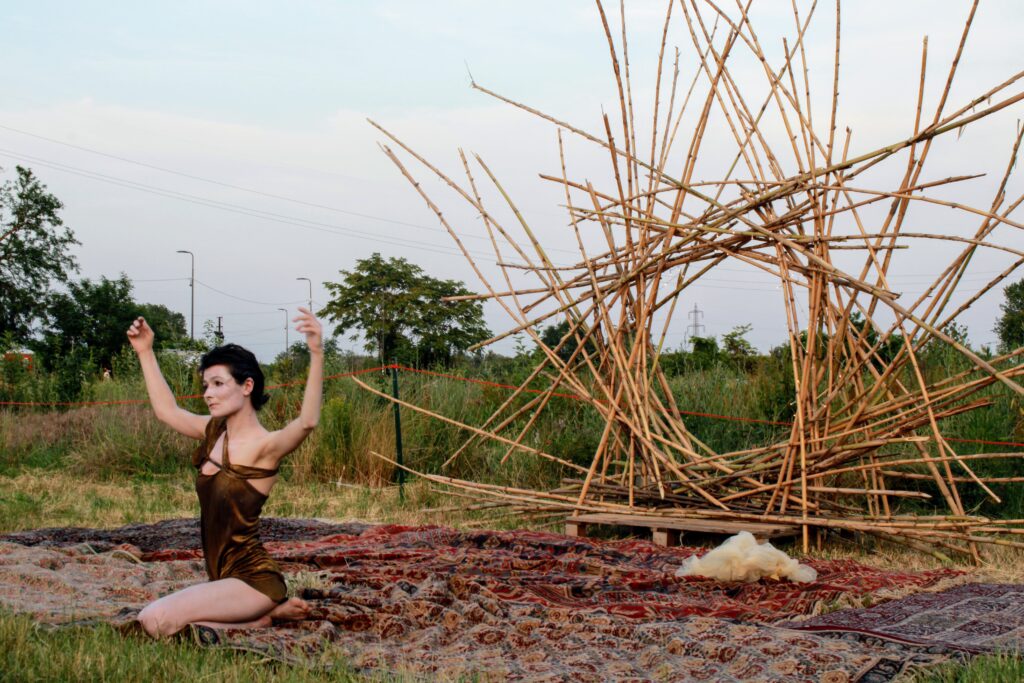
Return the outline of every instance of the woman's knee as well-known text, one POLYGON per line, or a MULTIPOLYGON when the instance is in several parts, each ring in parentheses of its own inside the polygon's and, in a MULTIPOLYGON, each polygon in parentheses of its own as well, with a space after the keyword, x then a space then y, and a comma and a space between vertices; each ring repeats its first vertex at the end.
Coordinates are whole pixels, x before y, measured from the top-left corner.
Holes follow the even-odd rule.
POLYGON ((146 632, 154 638, 166 637, 172 635, 181 629, 184 625, 178 624, 162 601, 156 601, 143 609, 138 616, 138 620, 146 632))

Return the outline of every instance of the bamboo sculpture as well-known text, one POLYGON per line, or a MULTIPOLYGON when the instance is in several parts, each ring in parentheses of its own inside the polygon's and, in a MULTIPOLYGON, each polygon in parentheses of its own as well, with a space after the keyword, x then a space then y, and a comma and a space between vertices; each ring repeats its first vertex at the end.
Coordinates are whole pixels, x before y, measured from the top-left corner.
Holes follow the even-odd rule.
MULTIPOLYGON (((552 263, 534 226, 528 223, 482 158, 459 153, 466 179, 452 179, 378 124, 393 145, 431 171, 477 211, 489 235, 502 281, 481 270, 449 221, 390 143, 382 148, 453 237, 487 290, 477 298, 495 300, 516 324, 484 345, 520 332, 531 336, 544 357, 517 391, 482 426, 463 425, 472 435, 449 463, 483 438, 499 442, 509 449, 556 461, 577 474, 561 490, 546 492, 500 487, 430 475, 432 479, 526 510, 572 510, 800 525, 806 552, 810 529, 838 529, 870 534, 916 547, 977 557, 977 541, 1024 548, 1012 538, 1024 532, 1023 520, 992 520, 970 515, 961 498, 962 487, 978 487, 994 500, 999 499, 972 467, 981 458, 1009 458, 1020 454, 960 454, 942 434, 943 419, 988 405, 977 393, 999 382, 1021 395, 1021 351, 985 360, 945 331, 975 300, 1004 281, 1024 260, 1024 252, 990 240, 997 226, 1024 227, 1010 218, 1024 198, 1005 194, 1024 131, 1017 132, 996 194, 988 206, 973 208, 931 196, 934 189, 971 179, 965 175, 926 181, 923 170, 935 140, 1023 100, 1019 72, 957 108, 947 101, 978 3, 972 7, 934 112, 925 111, 926 39, 912 136, 872 151, 854 154, 850 130, 838 138, 840 11, 836 2, 833 92, 827 119, 812 111, 804 38, 815 8, 803 16, 793 2, 796 29, 779 64, 770 64, 744 5, 725 11, 710 0, 668 2, 659 53, 650 141, 639 140, 631 87, 624 12, 618 41, 598 0, 619 97, 619 112, 595 135, 472 83, 475 89, 551 123, 558 131, 562 174, 543 177, 561 187, 580 256, 569 268, 552 263), (726 262, 747 264, 777 278, 784 303, 795 386, 795 414, 788 438, 743 452, 717 453, 690 431, 658 362, 680 294, 726 262), (557 392, 572 392, 602 416, 604 428, 589 466, 581 466, 526 445, 538 417, 557 392), (897 250, 935 239, 958 245, 958 252, 917 300, 908 301, 890 287, 888 274, 897 250), (602 148, 611 160, 612 186, 603 189, 570 176, 562 142, 570 134, 602 148), (943 206, 977 223, 971 235, 955 236, 907 231, 909 209, 922 204, 943 206), (694 172, 712 125, 723 126, 736 143, 728 170, 718 182, 695 182, 694 172), (976 251, 998 249, 1016 260, 959 306, 951 305, 976 251), (928 383, 918 361, 923 344, 946 344, 969 361, 971 370, 928 383), (933 481, 950 514, 925 517, 897 513, 898 501, 928 495, 901 487, 900 481, 933 481), (663 73, 670 31, 679 24, 696 51, 696 75, 683 95, 678 50, 672 76, 663 73), (730 74, 730 61, 742 50, 760 61, 768 95, 751 103, 730 74), (876 190, 858 182, 866 171, 887 162, 901 165, 896 189, 876 190), (513 230, 484 206, 478 183, 486 177, 517 219, 513 230), (544 343, 534 329, 561 318, 570 330, 554 347, 544 343), (860 249, 864 261, 855 270, 835 265, 833 252, 860 249), (864 221, 865 208, 879 203, 889 209, 880 225, 864 221), (587 230, 605 238, 601 250, 585 247, 587 230), (695 108, 698 114, 688 136, 681 135, 680 124, 695 108), (879 355, 890 339, 902 345, 891 359, 879 355), (524 272, 537 282, 529 288, 512 284, 524 272), (685 140, 685 155, 673 153, 678 140, 685 140), (569 343, 576 350, 566 359, 559 352, 569 343), (785 134, 773 140, 765 122, 785 134), (540 383, 547 387, 538 395, 524 393, 540 383)), ((453 424, 452 419, 403 403, 453 424)))

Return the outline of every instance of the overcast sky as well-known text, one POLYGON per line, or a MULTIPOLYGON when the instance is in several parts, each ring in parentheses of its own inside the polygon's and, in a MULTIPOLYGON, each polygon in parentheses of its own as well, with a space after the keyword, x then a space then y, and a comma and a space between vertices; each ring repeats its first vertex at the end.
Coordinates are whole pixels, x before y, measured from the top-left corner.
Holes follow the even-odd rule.
MULTIPOLYGON (((469 88, 468 72, 489 88, 598 133, 602 110, 618 110, 607 47, 592 1, 497 0, 246 2, 183 1, 171 4, 105 0, 0 3, 0 60, 5 65, 0 113, 0 166, 28 165, 65 204, 64 217, 82 244, 77 250, 82 277, 129 275, 137 298, 189 314, 189 257, 175 252, 190 249, 196 256, 196 326, 222 315, 227 336, 269 360, 284 347, 283 317, 307 298, 307 284, 295 278, 311 278, 317 308, 327 301, 323 285, 375 251, 409 259, 435 277, 463 279, 472 290, 482 287, 437 220, 376 145, 385 138, 364 120, 372 117, 444 169, 458 171, 458 147, 482 154, 549 246, 555 260, 574 258, 559 193, 536 175, 559 172, 555 129, 469 88)), ((936 102, 967 11, 967 2, 862 0, 844 3, 839 125, 854 130, 853 153, 907 138, 912 127, 923 36, 929 36, 929 102, 936 102)), ((680 310, 703 310, 703 334, 720 335, 738 324, 753 324, 750 340, 763 351, 786 336, 779 293, 770 281, 738 267, 723 269, 683 295, 680 310)), ((950 100, 953 109, 1023 68, 1024 2, 994 0, 982 4, 950 100)), ((1024 109, 1019 104, 937 147, 926 179, 985 172, 987 177, 946 195, 987 208, 1024 109)), ((655 61, 666 2, 628 0, 627 17, 638 121, 650 116, 655 61)), ((834 4, 822 1, 807 46, 817 98, 831 93, 834 4)), ((904 293, 923 288, 952 251, 910 249, 897 254, 894 269, 904 293)), ((790 3, 755 1, 754 23, 770 55, 781 53, 781 37, 793 35, 790 3)), ((429 185, 474 254, 486 252, 478 220, 455 197, 429 185)), ((973 344, 990 343, 1002 293, 986 296, 965 318, 973 344)), ((577 178, 605 179, 608 158, 578 145, 569 148, 570 172, 577 178)), ((950 212, 922 211, 915 229, 972 233, 978 222, 945 226, 950 212)), ((683 79, 688 80, 696 66, 684 23, 675 21, 668 42, 680 48, 683 79)), ((1008 257, 983 253, 972 262, 967 288, 1009 264, 1008 257)), ((487 305, 487 321, 496 332, 511 325, 497 306, 487 305)), ((687 320, 681 313, 667 340, 673 349, 682 343, 687 320)), ((1022 249, 1021 233, 1001 229, 996 240, 1022 249)), ((686 145, 677 144, 674 168, 681 168, 686 145)), ((1008 194, 1019 196, 1023 184, 1015 177, 1008 194)), ((480 263, 497 278, 492 256, 480 263)), ((893 189, 880 175, 875 186, 893 189)))

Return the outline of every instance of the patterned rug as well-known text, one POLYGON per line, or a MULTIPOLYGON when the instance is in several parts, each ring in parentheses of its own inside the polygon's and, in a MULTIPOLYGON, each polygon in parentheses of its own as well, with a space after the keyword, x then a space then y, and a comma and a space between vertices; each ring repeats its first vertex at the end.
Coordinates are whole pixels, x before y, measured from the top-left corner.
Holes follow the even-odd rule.
MULTIPOLYGON (((198 519, 173 519, 150 524, 133 524, 111 529, 72 527, 46 528, 0 535, 0 540, 28 546, 67 546, 85 543, 98 550, 106 550, 118 545, 129 544, 145 552, 172 549, 198 550, 200 546, 200 528, 198 519)), ((315 539, 334 534, 360 534, 374 526, 363 522, 330 523, 312 519, 286 518, 267 518, 260 519, 260 533, 263 541, 290 541, 315 539)))
MULTIPOLYGON (((659 547, 643 541, 604 542, 537 532, 460 531, 436 527, 331 525, 305 520, 266 520, 263 535, 268 548, 314 608, 311 620, 266 629, 196 633, 204 643, 260 652, 285 661, 324 665, 339 653, 360 670, 403 670, 416 677, 545 680, 887 681, 910 666, 933 663, 945 657, 936 649, 891 641, 859 642, 774 626, 771 622, 813 615, 823 608, 941 588, 966 580, 960 571, 942 570, 920 573, 884 572, 850 561, 807 561, 820 574, 817 583, 799 584, 767 580, 747 585, 673 576, 677 566, 696 549, 659 547)), ((177 521, 111 530, 52 529, 0 537, 0 605, 54 624, 96 619, 116 624, 128 622, 150 599, 204 579, 194 521, 177 521)))
POLYGON ((999 651, 1024 651, 1024 586, 1011 584, 967 584, 938 593, 924 593, 885 603, 871 608, 844 610, 788 625, 802 631, 835 636, 850 634, 863 641, 862 636, 887 639, 895 642, 947 651, 960 651, 972 654, 999 651))

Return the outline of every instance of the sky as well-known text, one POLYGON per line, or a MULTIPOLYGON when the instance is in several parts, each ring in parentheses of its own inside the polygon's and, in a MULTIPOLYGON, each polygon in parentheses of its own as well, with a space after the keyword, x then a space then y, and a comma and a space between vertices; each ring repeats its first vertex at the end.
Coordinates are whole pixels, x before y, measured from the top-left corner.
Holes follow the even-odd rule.
MULTIPOLYGON (((16 164, 30 167, 65 206, 62 216, 78 237, 79 278, 130 276, 137 301, 162 304, 190 316, 189 251, 196 257, 195 326, 221 316, 228 340, 248 346, 267 362, 285 346, 285 322, 308 297, 308 277, 317 309, 328 301, 324 285, 373 253, 409 259, 434 277, 463 280, 474 291, 483 291, 475 273, 435 216, 379 147, 388 139, 366 121, 375 120, 445 172, 460 172, 459 148, 483 157, 559 264, 575 260, 561 191, 537 175, 560 172, 555 127, 471 88, 469 75, 485 87, 599 134, 602 114, 619 110, 607 45, 593 1, 502 0, 234 2, 137 3, 124 0, 0 3, 0 60, 6 65, 0 109, 0 165, 9 179, 16 164)), ((892 2, 861 0, 843 3, 839 129, 853 128, 852 151, 865 151, 906 138, 912 129, 923 37, 928 36, 927 103, 935 104, 967 14, 967 3, 944 0, 892 2)), ((720 336, 739 324, 752 325, 748 338, 762 351, 782 342, 786 333, 780 291, 772 281, 738 264, 724 266, 680 297, 679 311, 699 310, 700 334, 720 336)), ((936 146, 926 179, 978 173, 987 175, 936 195, 988 208, 1024 110, 1020 103, 936 146)), ((949 99, 957 107, 1022 69, 1019 37, 1024 29, 1024 4, 1016 0, 982 2, 949 99)), ((637 120, 649 119, 666 1, 628 0, 626 14, 637 120)), ((478 218, 459 198, 415 165, 409 167, 439 205, 489 278, 501 281, 478 218)), ((827 113, 832 74, 835 4, 821 1, 806 44, 817 111, 827 113)), ((906 297, 923 288, 954 253, 933 244, 895 254, 893 272, 906 297)), ((781 55, 781 39, 794 33, 790 3, 755 0, 752 19, 771 59, 781 55)), ((574 139, 566 147, 571 176, 608 183, 608 155, 574 139)), ((993 343, 1001 291, 984 296, 964 317, 972 344, 993 343)), ((978 225, 933 208, 915 213, 913 226, 921 231, 966 234, 978 225)), ((684 22, 670 25, 669 45, 680 49, 681 82, 692 77, 696 62, 684 22)), ((983 253, 973 259, 964 290, 1010 264, 1006 254, 983 253)), ((724 128, 709 133, 705 171, 713 179, 716 144, 727 150, 724 128)), ((736 76, 755 93, 764 85, 755 68, 737 59, 736 76)), ((684 344, 688 317, 678 313, 666 340, 671 349, 684 344)), ((513 325, 497 305, 485 305, 486 320, 495 333, 513 325)), ((999 229, 994 240, 1024 249, 1020 231, 999 229)), ((895 187, 891 167, 868 177, 879 190, 895 187)), ((686 145, 677 143, 670 167, 681 168, 686 145)), ((1024 188, 1014 175, 1007 194, 1018 197, 1024 188)), ((617 33, 619 7, 607 6, 617 33)), ((509 339, 494 349, 509 354, 509 339)))

